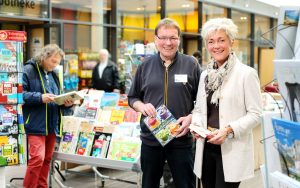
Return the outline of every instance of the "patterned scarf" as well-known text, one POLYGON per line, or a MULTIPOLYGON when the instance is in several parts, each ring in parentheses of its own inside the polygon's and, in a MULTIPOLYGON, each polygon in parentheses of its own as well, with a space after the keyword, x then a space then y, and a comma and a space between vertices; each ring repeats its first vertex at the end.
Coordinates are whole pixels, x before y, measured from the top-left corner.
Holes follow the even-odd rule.
POLYGON ((207 70, 206 85, 207 97, 210 92, 214 92, 213 93, 211 100, 211 103, 214 104, 218 105, 219 100, 220 96, 220 87, 222 84, 224 79, 230 72, 232 68, 237 60, 237 58, 234 52, 231 52, 229 55, 228 60, 220 67, 218 69, 216 63, 213 59, 207 66, 207 70))

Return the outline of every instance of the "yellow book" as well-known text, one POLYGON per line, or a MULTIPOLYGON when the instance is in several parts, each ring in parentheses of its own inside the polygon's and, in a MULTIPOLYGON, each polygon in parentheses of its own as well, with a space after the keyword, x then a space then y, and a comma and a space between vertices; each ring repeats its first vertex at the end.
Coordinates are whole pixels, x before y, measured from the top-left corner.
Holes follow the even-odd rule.
POLYGON ((112 110, 110 121, 110 123, 115 125, 118 124, 122 123, 124 118, 125 112, 124 110, 118 110, 114 109, 116 110, 112 110))

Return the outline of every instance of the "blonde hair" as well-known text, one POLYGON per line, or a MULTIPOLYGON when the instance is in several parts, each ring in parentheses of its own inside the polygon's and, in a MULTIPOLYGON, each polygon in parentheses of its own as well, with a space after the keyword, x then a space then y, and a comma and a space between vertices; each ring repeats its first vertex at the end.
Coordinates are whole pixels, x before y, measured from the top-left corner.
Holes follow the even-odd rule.
POLYGON ((38 54, 33 58, 40 64, 41 64, 43 60, 44 60, 52 56, 53 55, 58 53, 61 56, 62 60, 65 54, 63 51, 58 45, 54 44, 49 44, 45 46, 44 46, 39 54, 38 54))
POLYGON ((231 41, 233 41, 236 37, 238 30, 238 28, 231 19, 227 18, 213 18, 215 19, 211 19, 204 24, 202 28, 201 35, 203 38, 206 45, 206 41, 210 35, 211 34, 216 31, 222 30, 225 31, 225 32, 231 41))

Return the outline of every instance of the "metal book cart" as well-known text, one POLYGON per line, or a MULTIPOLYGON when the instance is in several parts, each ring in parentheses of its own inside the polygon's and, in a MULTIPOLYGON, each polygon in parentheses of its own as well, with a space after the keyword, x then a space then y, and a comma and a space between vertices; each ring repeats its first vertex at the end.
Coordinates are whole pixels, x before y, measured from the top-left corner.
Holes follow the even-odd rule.
MULTIPOLYGON (((56 177, 54 167, 54 162, 55 160, 60 161, 73 163, 87 165, 91 165, 93 170, 95 174, 95 181, 99 177, 101 180, 102 187, 104 187, 104 180, 106 179, 110 179, 123 182, 135 184, 137 185, 137 188, 141 188, 141 170, 140 166, 139 159, 134 162, 121 161, 108 159, 104 158, 97 158, 89 156, 84 156, 73 154, 67 154, 55 151, 53 154, 52 162, 51 175, 58 184, 59 186, 63 188, 68 187, 61 182, 59 178, 56 177), (137 181, 133 182, 112 177, 101 174, 97 169, 97 167, 109 168, 111 169, 129 171, 136 172, 137 174, 137 181)), ((49 186, 51 187, 52 182, 50 180, 49 186)))

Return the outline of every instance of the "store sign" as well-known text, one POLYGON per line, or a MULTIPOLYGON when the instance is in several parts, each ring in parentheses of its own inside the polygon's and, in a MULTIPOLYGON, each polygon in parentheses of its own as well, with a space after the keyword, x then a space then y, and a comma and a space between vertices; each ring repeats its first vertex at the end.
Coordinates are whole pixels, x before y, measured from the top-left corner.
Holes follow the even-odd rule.
POLYGON ((34 9, 35 7, 35 3, 34 1, 24 0, 0 0, 0 6, 7 6, 14 7, 25 8, 29 8, 34 9))
POLYGON ((25 42, 27 41, 26 32, 22 31, 5 30, 0 30, 0 42, 1 40, 5 40, 16 41, 25 42))

